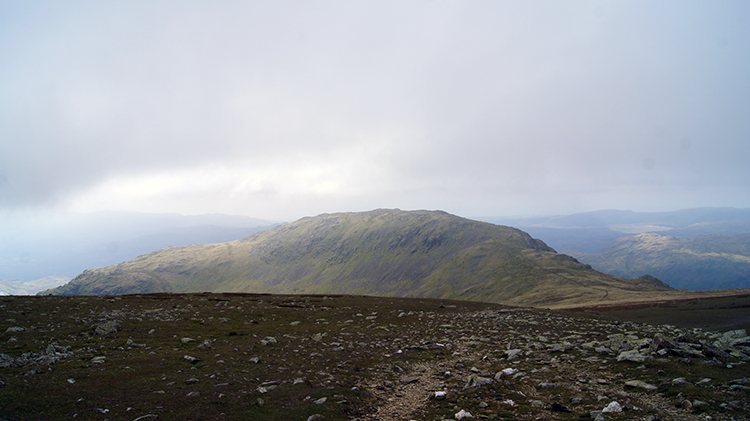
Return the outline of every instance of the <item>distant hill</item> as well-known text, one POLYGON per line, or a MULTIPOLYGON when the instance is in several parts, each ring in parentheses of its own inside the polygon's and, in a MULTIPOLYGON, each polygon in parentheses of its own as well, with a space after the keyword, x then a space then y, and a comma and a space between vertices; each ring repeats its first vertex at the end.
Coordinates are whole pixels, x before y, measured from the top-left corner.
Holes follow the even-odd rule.
POLYGON ((597 254, 569 252, 578 258, 587 262, 599 270, 620 276, 630 277, 639 276, 647 273, 665 281, 675 288, 694 289, 713 289, 750 288, 750 234, 727 235, 723 234, 700 235, 692 238, 665 236, 653 233, 647 233, 629 237, 624 237, 616 240, 597 254))
POLYGON ((525 226, 536 226, 554 228, 576 228, 642 226, 659 226, 665 228, 673 228, 686 227, 697 224, 705 224, 720 223, 731 221, 750 220, 750 209, 704 207, 664 212, 636 212, 628 210, 603 210, 565 215, 528 218, 509 218, 504 220, 515 221, 514 225, 525 226))
POLYGON ((673 287, 695 290, 750 287, 746 260, 750 255, 742 244, 750 230, 750 209, 722 208, 697 208, 666 212, 642 212, 607 210, 560 216, 509 219, 493 218, 483 218, 488 221, 513 225, 544 241, 557 250, 573 256, 598 270, 621 276, 631 277, 646 274, 653 275, 673 287))
POLYGON ((65 285, 51 290, 50 294, 119 294, 157 292, 233 292, 345 294, 443 298, 531 305, 545 305, 564 302, 595 302, 606 297, 636 295, 645 291, 663 291, 672 289, 655 278, 624 279, 596 271, 569 256, 557 253, 543 242, 518 229, 465 219, 439 211, 406 211, 382 209, 368 212, 328 214, 307 218, 254 234, 241 240, 218 244, 169 247, 114 266, 87 270, 65 285))
POLYGON ((722 234, 733 235, 750 232, 750 209, 724 208, 714 208, 706 207, 664 212, 637 212, 626 210, 603 210, 566 215, 530 218, 503 218, 495 217, 479 218, 485 221, 517 227, 544 241, 557 250, 564 251, 573 250, 584 253, 598 253, 611 242, 622 237, 626 237, 648 232, 681 237, 691 237, 708 234, 722 234))

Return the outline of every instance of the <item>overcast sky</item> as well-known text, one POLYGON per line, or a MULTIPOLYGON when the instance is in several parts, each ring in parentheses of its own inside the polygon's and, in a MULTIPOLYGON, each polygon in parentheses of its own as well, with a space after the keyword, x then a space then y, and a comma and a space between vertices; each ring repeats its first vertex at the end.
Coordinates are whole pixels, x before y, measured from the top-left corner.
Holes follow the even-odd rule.
POLYGON ((750 2, 742 1, 268 1, 4 1, 0 2, 0 212, 119 210, 191 214, 228 213, 285 221, 326 212, 370 210, 374 208, 439 209, 464 216, 546 215, 605 209, 660 211, 702 206, 750 207, 750 2))

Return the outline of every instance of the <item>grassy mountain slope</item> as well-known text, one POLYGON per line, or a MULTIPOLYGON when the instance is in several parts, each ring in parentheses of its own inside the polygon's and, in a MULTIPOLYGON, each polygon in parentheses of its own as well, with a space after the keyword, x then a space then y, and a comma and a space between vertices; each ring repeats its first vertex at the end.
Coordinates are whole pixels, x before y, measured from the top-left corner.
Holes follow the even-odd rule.
POLYGON ((702 235, 690 238, 667 236, 651 233, 647 233, 631 237, 624 237, 615 241, 597 254, 572 253, 578 258, 591 264, 596 269, 621 276, 632 277, 646 273, 656 276, 674 287, 691 289, 750 288, 750 234, 727 235, 723 234, 702 235))
POLYGON ((559 254, 542 242, 515 228, 474 221, 441 212, 423 211, 377 210, 371 212, 329 214, 306 218, 227 243, 166 248, 117 265, 86 271, 65 285, 50 291, 54 294, 114 294, 156 292, 237 292, 347 294, 443 298, 535 305, 599 301, 604 298, 623 297, 645 291, 662 291, 671 289, 656 279, 627 280, 598 272, 568 256, 559 254))

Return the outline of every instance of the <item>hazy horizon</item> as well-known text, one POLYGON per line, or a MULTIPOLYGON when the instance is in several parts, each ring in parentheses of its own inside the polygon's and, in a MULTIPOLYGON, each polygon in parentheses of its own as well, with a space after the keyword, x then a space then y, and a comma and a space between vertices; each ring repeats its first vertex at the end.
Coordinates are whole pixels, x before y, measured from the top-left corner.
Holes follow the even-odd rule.
MULTIPOLYGON (((270 221, 244 216, 219 214, 185 215, 174 213, 143 213, 124 211, 99 211, 91 213, 60 213, 33 216, 25 212, 0 218, 0 294, 25 295, 60 286, 87 269, 112 265, 170 246, 180 246, 238 240, 277 223, 294 221, 270 221)), ((520 228, 559 251, 574 250, 581 252, 595 253, 617 237, 639 232, 661 232, 671 225, 689 227, 701 226, 703 230, 693 230, 692 235, 707 233, 735 234, 748 231, 750 224, 750 208, 704 208, 679 210, 656 214, 607 210, 568 215, 485 216, 457 215, 466 218, 520 228), (712 226, 710 221, 736 221, 729 224, 712 226), (621 228, 626 226, 633 226, 635 231, 621 228), (667 225, 659 230, 659 223, 667 225)), ((691 236, 689 228, 687 232, 674 234, 691 236)))

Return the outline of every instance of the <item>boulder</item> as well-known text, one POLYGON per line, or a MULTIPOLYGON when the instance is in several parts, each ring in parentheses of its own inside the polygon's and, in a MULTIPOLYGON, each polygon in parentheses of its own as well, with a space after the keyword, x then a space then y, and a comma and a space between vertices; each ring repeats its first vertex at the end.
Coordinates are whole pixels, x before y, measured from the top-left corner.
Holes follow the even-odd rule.
POLYGON ((619 413, 623 411, 623 407, 616 401, 613 401, 605 407, 602 411, 604 413, 619 413))
POLYGON ((638 350, 634 349, 633 350, 625 351, 621 352, 617 357, 617 361, 620 362, 625 361, 629 361, 639 363, 645 362, 648 358, 648 356, 640 353, 638 350))
POLYGON ((522 354, 523 350, 521 349, 512 349, 504 351, 507 356, 507 360, 509 361, 517 359, 522 354))
POLYGON ((628 387, 637 388, 641 388, 649 391, 653 391, 658 389, 658 387, 640 380, 630 380, 625 383, 625 386, 628 387))
POLYGON ((650 350, 661 355, 664 355, 671 352, 675 349, 679 347, 675 341, 659 333, 657 333, 654 337, 650 345, 650 350))
POLYGON ((406 385, 418 382, 420 378, 416 377, 412 377, 406 376, 400 379, 400 383, 404 385, 406 385))
POLYGON ((94 327, 94 333, 99 336, 107 336, 113 334, 115 334, 121 330, 120 322, 113 320, 109 320, 94 327))
POLYGON ((468 418, 473 418, 472 414, 462 409, 459 412, 454 415, 454 416, 456 420, 460 420, 468 418))
POLYGON ((265 346, 271 344, 275 344, 277 343, 277 339, 274 337, 269 336, 259 342, 263 345, 265 346))
POLYGON ((463 389, 463 390, 474 388, 493 383, 492 379, 479 376, 475 374, 469 376, 466 384, 463 389))

